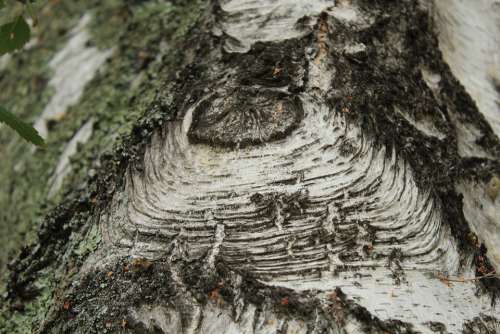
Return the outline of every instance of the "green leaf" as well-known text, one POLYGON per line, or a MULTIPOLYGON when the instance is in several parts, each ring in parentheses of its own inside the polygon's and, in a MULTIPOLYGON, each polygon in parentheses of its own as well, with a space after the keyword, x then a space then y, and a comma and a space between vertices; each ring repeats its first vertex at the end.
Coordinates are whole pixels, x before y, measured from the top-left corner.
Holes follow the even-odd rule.
POLYGON ((23 16, 18 16, 11 22, 0 26, 0 55, 22 48, 30 39, 30 28, 23 16))
POLYGON ((18 133, 21 137, 37 146, 41 147, 45 147, 45 143, 42 137, 38 134, 37 130, 30 125, 17 118, 17 117, 0 106, 0 123, 4 123, 10 127, 18 133))

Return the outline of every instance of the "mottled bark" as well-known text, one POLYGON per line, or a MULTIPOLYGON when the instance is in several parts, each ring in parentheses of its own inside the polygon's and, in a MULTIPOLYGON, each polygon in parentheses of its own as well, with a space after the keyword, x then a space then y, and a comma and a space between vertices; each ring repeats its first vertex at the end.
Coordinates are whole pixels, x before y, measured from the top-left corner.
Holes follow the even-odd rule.
MULTIPOLYGON (((35 275, 49 267, 58 273, 54 300, 36 328, 38 332, 231 333, 500 333, 500 310, 496 303, 500 286, 495 270, 500 267, 499 142, 495 111, 498 115, 497 66, 484 52, 474 52, 477 66, 467 66, 468 57, 457 56, 454 41, 470 38, 467 18, 459 19, 467 5, 459 1, 434 4, 422 1, 288 1, 221 0, 208 3, 176 54, 180 59, 165 77, 148 111, 113 156, 107 159, 92 182, 93 191, 76 200, 67 200, 49 215, 40 231, 40 245, 21 254, 13 265, 7 300, 13 305, 27 297, 35 275), (456 79, 466 77, 469 69, 486 72, 471 81, 488 90, 483 96, 456 79), (96 246, 84 252, 74 240, 94 240, 96 246), (49 249, 53 240, 59 240, 60 249, 49 249)), ((477 45, 498 41, 487 32, 477 32, 477 45)), ((493 12, 476 15, 497 18, 495 3, 481 2, 493 12)))

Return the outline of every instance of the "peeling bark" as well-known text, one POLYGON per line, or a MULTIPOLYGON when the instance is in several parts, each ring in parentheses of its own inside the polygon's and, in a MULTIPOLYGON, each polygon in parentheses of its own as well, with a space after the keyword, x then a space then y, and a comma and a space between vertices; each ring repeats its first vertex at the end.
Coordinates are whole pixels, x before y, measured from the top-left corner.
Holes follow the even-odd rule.
POLYGON ((30 268, 30 263, 53 253, 43 248, 53 239, 64 240, 64 256, 50 264, 62 272, 59 295, 38 328, 38 332, 229 333, 500 333, 497 301, 500 285, 496 272, 500 265, 498 184, 500 145, 490 105, 498 96, 489 91, 485 102, 471 91, 474 101, 453 74, 461 61, 450 61, 451 70, 443 59, 454 59, 442 32, 456 7, 415 1, 282 1, 222 0, 209 3, 203 16, 188 34, 179 71, 166 78, 165 88, 174 93, 167 102, 160 93, 151 108, 163 109, 159 122, 138 124, 130 138, 100 173, 94 196, 63 207, 46 220, 52 224, 41 231, 41 247, 23 254, 14 265, 9 295, 12 304, 29 285, 29 279, 23 280, 23 273, 40 271, 45 267, 30 268), (75 266, 73 232, 88 236, 98 230, 103 238, 79 266, 75 266), (57 237, 49 234, 50 229, 61 232, 57 237))

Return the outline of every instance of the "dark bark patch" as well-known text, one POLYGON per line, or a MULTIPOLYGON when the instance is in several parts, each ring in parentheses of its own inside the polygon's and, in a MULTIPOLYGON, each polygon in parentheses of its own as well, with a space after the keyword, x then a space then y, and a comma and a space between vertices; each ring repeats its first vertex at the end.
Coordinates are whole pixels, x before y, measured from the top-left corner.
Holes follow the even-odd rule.
POLYGON ((191 141, 198 143, 206 143, 213 146, 234 147, 242 148, 249 145, 261 144, 267 142, 284 138, 296 127, 303 117, 302 102, 296 97, 290 97, 283 93, 259 89, 245 88, 226 92, 220 97, 215 97, 201 103, 194 112, 192 124, 188 134, 191 141))

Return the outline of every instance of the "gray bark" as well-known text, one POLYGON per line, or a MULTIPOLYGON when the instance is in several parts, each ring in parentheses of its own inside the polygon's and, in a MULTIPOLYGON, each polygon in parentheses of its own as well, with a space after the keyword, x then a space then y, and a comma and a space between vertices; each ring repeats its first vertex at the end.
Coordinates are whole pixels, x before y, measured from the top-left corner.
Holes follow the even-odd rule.
MULTIPOLYGON (((272 1, 226 0, 211 2, 187 36, 176 69, 170 74, 151 108, 160 108, 160 114, 146 114, 116 154, 101 169, 88 198, 65 202, 47 217, 40 231, 40 245, 25 252, 13 263, 8 300, 14 306, 29 291, 32 277, 49 267, 57 272, 57 294, 44 317, 35 326, 40 333, 138 332, 142 333, 500 333, 500 312, 497 301, 500 285, 496 271, 500 265, 500 201, 499 190, 498 61, 489 52, 498 52, 498 3, 484 0, 477 5, 459 1, 428 2, 420 1, 272 1), (74 233, 85 239, 98 238, 98 247, 76 262, 74 233), (60 249, 51 249, 54 240, 64 239, 60 249), (469 17, 485 18, 479 24, 469 17)), ((90 138, 88 122, 65 149, 51 182, 49 194, 57 193, 77 143, 90 138)), ((86 75, 95 70, 113 51, 88 51, 86 75)), ((71 76, 62 70, 83 53, 68 51, 56 61, 56 75, 71 76)), ((65 110, 85 81, 65 97, 62 87, 54 103, 65 110)), ((55 108, 50 103, 39 122, 55 108)))

